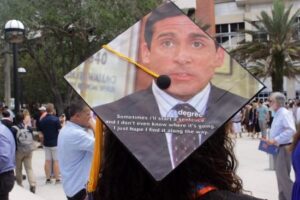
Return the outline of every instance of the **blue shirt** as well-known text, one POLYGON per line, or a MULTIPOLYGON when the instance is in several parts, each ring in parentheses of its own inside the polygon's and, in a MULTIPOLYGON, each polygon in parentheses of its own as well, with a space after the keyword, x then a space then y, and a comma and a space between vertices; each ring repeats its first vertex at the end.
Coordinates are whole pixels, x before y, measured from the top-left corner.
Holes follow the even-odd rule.
POLYGON ((267 106, 263 105, 261 105, 261 106, 257 108, 258 118, 259 121, 266 121, 268 116, 269 110, 267 106))
POLYGON ((292 115, 286 108, 282 107, 275 112, 275 113, 271 127, 270 132, 270 138, 275 140, 279 145, 283 144, 287 144, 292 142, 292 138, 296 131, 294 120, 292 115))
POLYGON ((53 147, 57 146, 57 140, 59 132, 59 129, 61 129, 61 125, 58 117, 48 114, 40 121, 39 126, 39 131, 40 129, 44 137, 44 146, 49 147, 53 147))
POLYGON ((9 129, 7 127, 0 123, 0 174, 14 169, 15 167, 15 148, 16 150, 15 141, 13 135, 9 129))
POLYGON ((83 189, 86 188, 86 184, 88 180, 91 162, 93 153, 94 145, 94 135, 85 130, 84 128, 74 123, 67 121, 66 125, 61 129, 58 139, 58 158, 60 170, 62 177, 62 182, 64 191, 68 197, 72 197, 78 192, 83 189))

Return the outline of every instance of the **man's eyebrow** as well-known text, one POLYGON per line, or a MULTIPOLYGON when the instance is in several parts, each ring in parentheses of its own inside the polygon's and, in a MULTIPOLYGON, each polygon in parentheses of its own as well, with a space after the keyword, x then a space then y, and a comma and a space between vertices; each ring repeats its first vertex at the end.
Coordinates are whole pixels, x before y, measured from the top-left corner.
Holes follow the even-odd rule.
POLYGON ((200 38, 211 39, 208 35, 203 33, 204 34, 200 33, 191 33, 189 36, 189 37, 194 38, 200 38))
POLYGON ((171 32, 164 32, 166 33, 162 33, 158 34, 157 38, 160 39, 158 38, 165 37, 174 37, 175 35, 175 33, 171 32))

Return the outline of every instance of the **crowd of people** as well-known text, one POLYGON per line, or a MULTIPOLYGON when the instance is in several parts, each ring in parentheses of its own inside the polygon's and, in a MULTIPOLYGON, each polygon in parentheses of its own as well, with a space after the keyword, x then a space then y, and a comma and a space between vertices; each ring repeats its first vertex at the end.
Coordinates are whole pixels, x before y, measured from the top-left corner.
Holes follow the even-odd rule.
POLYGON ((290 99, 288 101, 282 93, 276 92, 270 95, 270 97, 265 101, 261 100, 255 100, 248 104, 238 112, 235 115, 230 122, 230 131, 236 139, 238 136, 242 137, 242 133, 246 134, 250 137, 255 138, 255 137, 267 142, 270 145, 276 145, 278 148, 278 153, 273 155, 274 161, 274 166, 277 179, 279 194, 279 200, 295 200, 300 198, 300 188, 298 183, 300 174, 299 154, 300 144, 297 145, 300 138, 299 126, 300 124, 300 101, 296 99, 294 100, 290 99), (290 177, 291 167, 291 163, 293 163, 296 179, 294 184, 290 177), (297 129, 299 133, 295 133, 297 129))
POLYGON ((11 115, 12 112, 6 107, 2 106, 0 114, 1 121, 0 126, 0 162, 1 160, 0 169, 0 200, 8 200, 8 193, 12 190, 15 179, 17 184, 24 188, 22 181, 27 178, 29 183, 29 190, 35 194, 37 185, 32 160, 34 150, 38 148, 43 148, 45 155, 45 162, 44 166, 45 174, 45 184, 51 184, 53 178, 56 184, 61 183, 61 176, 64 180, 63 185, 68 199, 78 199, 78 192, 79 196, 85 188, 88 177, 94 144, 94 135, 92 129, 94 123, 93 116, 88 106, 80 101, 76 101, 64 111, 68 113, 61 114, 58 118, 54 105, 50 103, 39 107, 39 114, 33 117, 27 109, 23 109, 18 113, 11 115), (78 174, 86 174, 82 177, 82 181, 77 183, 73 179, 79 176, 73 176, 76 169, 78 174), (22 175, 23 165, 27 175, 22 175), (75 156, 70 156, 72 151, 75 156))
MULTIPOLYGON (((38 143, 34 142, 29 148, 25 147, 19 132, 23 132, 32 136, 32 140, 40 142, 45 152, 45 183, 49 184, 54 179, 56 184, 60 183, 62 176, 64 190, 68 199, 83 199, 87 195, 86 188, 94 144, 93 125, 91 111, 84 103, 79 101, 70 105, 66 113, 58 117, 55 111, 54 105, 50 103, 39 108, 40 113, 37 121, 34 119, 26 108, 12 118, 10 112, 7 108, 3 108, 1 114, 1 141, 0 152, 9 155, 1 162, 7 165, 0 167, 0 181, 5 180, 5 184, 0 187, 5 187, 7 194, 0 194, 1 199, 8 199, 8 193, 12 188, 15 180, 18 185, 22 186, 23 177, 22 166, 24 165, 31 192, 36 193, 36 181, 32 164, 33 150, 37 148, 38 143), (39 133, 37 137, 34 131, 39 133)), ((248 133, 248 137, 256 137, 266 141, 271 145, 278 145, 279 153, 274 155, 276 176, 278 182, 279 200, 289 200, 293 195, 293 200, 299 197, 297 192, 299 189, 298 178, 300 171, 298 158, 300 146, 300 133, 296 134, 296 124, 299 123, 300 103, 295 100, 285 100, 285 96, 280 93, 273 93, 267 101, 255 100, 248 104, 231 119, 229 129, 222 128, 200 148, 199 152, 184 162, 192 166, 189 160, 197 161, 202 170, 208 170, 204 164, 197 160, 199 156, 207 156, 207 150, 200 150, 206 148, 213 148, 217 140, 217 135, 224 137, 222 142, 226 151, 232 153, 232 149, 226 149, 232 145, 227 133, 231 132, 242 137, 242 133, 248 133), (293 163, 296 174, 296 180, 294 184, 290 179, 291 163, 293 163)), ((123 167, 127 169, 131 168, 136 173, 140 173, 141 181, 149 187, 153 184, 136 164, 136 160, 131 160, 130 155, 125 154, 123 148, 107 128, 104 152, 110 152, 102 168, 101 181, 95 196, 110 199, 118 198, 106 193, 114 187, 118 188, 118 184, 113 186, 110 181, 122 177, 121 171, 123 167), (124 166, 116 165, 125 158, 124 166), (124 152, 121 156, 119 151, 124 152)), ((240 180, 235 174, 234 170, 236 166, 233 159, 231 179, 220 176, 213 176, 208 178, 216 181, 208 182, 223 190, 234 192, 241 191, 242 187, 240 180)), ((165 184, 172 185, 170 179, 178 179, 185 182, 186 164, 182 164, 176 171, 183 171, 181 176, 177 174, 166 177, 165 184)), ((123 177, 122 182, 126 185, 130 185, 127 178, 123 177)), ((192 172, 193 176, 202 172, 197 170, 192 172)), ((152 189, 157 192, 161 192, 159 188, 152 189)), ((172 195, 168 191, 164 191, 168 195, 172 195)), ((219 155, 210 155, 215 158, 219 155)), ((213 174, 209 170, 207 174, 213 174)), ((224 154, 224 164, 226 159, 224 154)), ((151 193, 147 195, 155 195, 151 193)))
MULTIPOLYGON (((237 138, 238 137, 242 137, 243 134, 247 134, 248 137, 255 138, 261 138, 266 139, 269 128, 270 129, 275 113, 270 106, 270 102, 269 99, 255 99, 245 106, 238 112, 235 115, 230 121, 230 133, 232 133, 233 137, 237 138)), ((296 99, 290 99, 285 102, 284 107, 288 110, 292 117, 294 122, 299 125, 300 121, 300 100, 296 99)))

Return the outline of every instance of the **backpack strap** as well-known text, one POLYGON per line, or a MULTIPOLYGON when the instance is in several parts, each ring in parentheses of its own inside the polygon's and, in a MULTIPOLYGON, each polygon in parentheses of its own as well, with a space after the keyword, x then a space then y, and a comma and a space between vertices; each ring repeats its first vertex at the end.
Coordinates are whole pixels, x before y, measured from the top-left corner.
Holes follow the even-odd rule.
POLYGON ((11 127, 13 128, 18 132, 20 129, 17 125, 15 125, 11 127))

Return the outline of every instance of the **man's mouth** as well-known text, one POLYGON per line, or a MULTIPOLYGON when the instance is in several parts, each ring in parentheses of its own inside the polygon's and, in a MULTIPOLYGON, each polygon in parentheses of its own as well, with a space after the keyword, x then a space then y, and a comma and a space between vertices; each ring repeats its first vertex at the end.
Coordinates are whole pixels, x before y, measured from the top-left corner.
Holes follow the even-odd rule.
POLYGON ((192 77, 192 75, 188 73, 182 72, 184 73, 174 73, 170 74, 171 78, 175 80, 190 80, 192 77))

